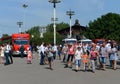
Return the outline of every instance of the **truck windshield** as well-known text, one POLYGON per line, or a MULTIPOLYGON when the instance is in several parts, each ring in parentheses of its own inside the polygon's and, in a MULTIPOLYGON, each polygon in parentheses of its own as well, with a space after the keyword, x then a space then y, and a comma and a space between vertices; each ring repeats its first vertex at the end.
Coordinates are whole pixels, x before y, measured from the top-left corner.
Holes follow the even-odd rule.
POLYGON ((77 43, 76 42, 76 40, 68 40, 70 41, 66 41, 66 43, 71 44, 77 43))
POLYGON ((23 45, 29 44, 29 41, 27 40, 15 40, 14 43, 18 45, 20 45, 25 44, 23 45))
POLYGON ((92 40, 88 39, 84 39, 79 41, 83 44, 91 44, 92 42, 92 40))
POLYGON ((97 41, 97 43, 102 44, 105 42, 103 41, 97 41))
POLYGON ((84 41, 81 43, 86 44, 91 44, 93 42, 91 41, 84 41))

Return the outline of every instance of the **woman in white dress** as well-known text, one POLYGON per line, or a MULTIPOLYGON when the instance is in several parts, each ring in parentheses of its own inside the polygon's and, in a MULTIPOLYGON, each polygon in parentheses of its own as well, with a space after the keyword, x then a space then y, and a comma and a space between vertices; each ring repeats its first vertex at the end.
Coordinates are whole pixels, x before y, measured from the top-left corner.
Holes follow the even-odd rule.
POLYGON ((4 64, 4 54, 5 48, 4 43, 1 47, 0 58, 1 56, 1 64, 4 64))
POLYGON ((113 69, 116 70, 117 69, 117 65, 118 55, 118 51, 116 45, 117 44, 112 44, 111 49, 110 61, 111 59, 113 63, 113 69))

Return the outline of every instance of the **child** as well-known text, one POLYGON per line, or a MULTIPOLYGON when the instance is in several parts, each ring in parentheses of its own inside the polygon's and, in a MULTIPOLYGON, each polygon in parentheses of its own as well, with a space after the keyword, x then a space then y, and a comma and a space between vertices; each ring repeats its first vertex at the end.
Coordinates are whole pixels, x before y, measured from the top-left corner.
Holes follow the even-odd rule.
POLYGON ((85 51, 82 56, 82 60, 84 68, 84 71, 86 71, 88 67, 89 59, 89 57, 85 51))
POLYGON ((31 48, 27 48, 27 64, 31 64, 32 62, 32 53, 30 49, 31 48))
POLYGON ((47 50, 48 55, 48 59, 49 65, 48 63, 50 70, 53 70, 52 66, 53 58, 53 54, 52 45, 50 43, 48 46, 48 52, 47 50))
POLYGON ((79 69, 80 70, 81 58, 82 54, 81 49, 81 47, 78 47, 75 53, 75 57, 76 67, 76 71, 75 69, 76 73, 79 69))
POLYGON ((98 54, 94 47, 93 47, 90 52, 90 58, 92 70, 93 73, 95 73, 95 69, 97 65, 97 58, 98 54))

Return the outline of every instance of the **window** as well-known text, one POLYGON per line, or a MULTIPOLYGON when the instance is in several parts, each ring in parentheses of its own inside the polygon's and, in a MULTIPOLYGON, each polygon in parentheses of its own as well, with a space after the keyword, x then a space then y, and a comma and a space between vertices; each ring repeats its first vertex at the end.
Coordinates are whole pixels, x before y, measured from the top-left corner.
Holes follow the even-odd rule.
POLYGON ((22 45, 23 44, 24 45, 29 44, 29 41, 27 40, 15 40, 14 43, 18 45, 22 45))

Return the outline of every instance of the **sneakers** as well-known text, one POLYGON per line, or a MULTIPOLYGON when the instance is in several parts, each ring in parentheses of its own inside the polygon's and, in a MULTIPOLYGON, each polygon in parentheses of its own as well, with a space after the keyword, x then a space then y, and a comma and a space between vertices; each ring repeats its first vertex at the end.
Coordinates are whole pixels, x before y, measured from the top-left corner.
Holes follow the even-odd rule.
POLYGON ((92 71, 92 73, 95 73, 95 71, 92 71))
POLYGON ((75 70, 75 72, 78 72, 78 70, 75 70))
POLYGON ((68 68, 68 64, 67 66, 66 64, 64 68, 68 68))
POLYGON ((50 70, 53 70, 53 68, 50 68, 50 70))

